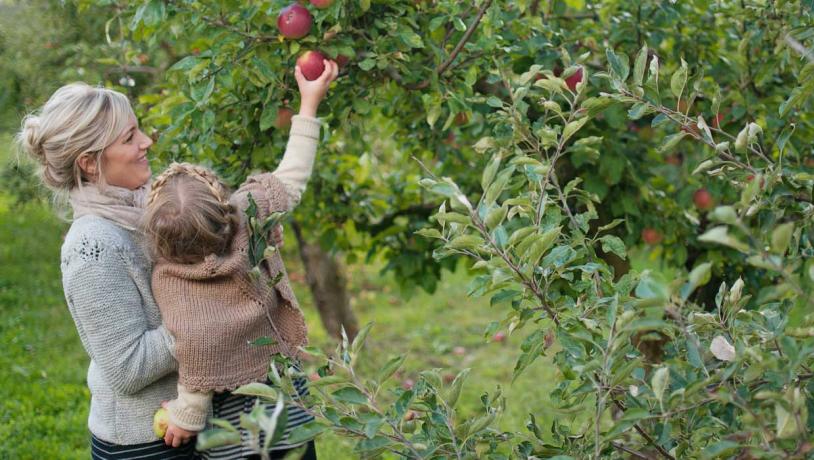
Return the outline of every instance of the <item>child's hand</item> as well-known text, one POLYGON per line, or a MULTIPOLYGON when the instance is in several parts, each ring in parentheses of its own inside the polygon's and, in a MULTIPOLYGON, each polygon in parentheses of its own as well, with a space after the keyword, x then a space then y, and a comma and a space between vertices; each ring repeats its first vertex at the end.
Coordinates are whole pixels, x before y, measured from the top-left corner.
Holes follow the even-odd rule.
POLYGON ((316 80, 310 81, 305 78, 299 66, 295 66, 295 76, 301 95, 300 115, 315 117, 320 103, 327 93, 331 82, 338 76, 338 65, 333 61, 327 59, 323 61, 325 64, 325 69, 322 74, 316 80))
POLYGON ((189 442, 192 438, 196 436, 197 432, 185 430, 170 423, 168 426, 164 439, 167 446, 178 447, 189 442))

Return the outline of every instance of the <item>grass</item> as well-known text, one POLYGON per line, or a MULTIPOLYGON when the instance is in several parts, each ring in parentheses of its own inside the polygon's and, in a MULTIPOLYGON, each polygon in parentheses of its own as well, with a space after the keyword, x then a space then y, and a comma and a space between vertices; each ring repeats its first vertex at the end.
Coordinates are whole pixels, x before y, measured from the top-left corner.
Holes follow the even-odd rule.
MULTIPOLYGON (((0 386, 0 459, 89 458, 86 422, 90 397, 85 381, 88 359, 81 345, 62 295, 59 265, 59 248, 68 224, 58 221, 47 204, 31 203, 21 207, 13 204, 9 196, 0 194, 0 342, 3 348, 0 360, 4 380, 0 386)), ((459 412, 461 417, 468 417, 478 408, 480 395, 502 386, 508 401, 508 408, 499 421, 500 429, 521 432, 531 411, 543 427, 556 417, 547 395, 552 390, 556 369, 545 359, 539 360, 512 384, 511 375, 523 336, 511 336, 502 344, 486 340, 482 333, 489 322, 502 318, 502 312, 489 307, 487 299, 471 299, 466 296, 467 273, 462 269, 445 275, 434 296, 420 291, 400 296, 391 277, 380 275, 374 266, 356 265, 347 267, 353 306, 362 325, 373 320, 375 326, 368 340, 361 371, 375 369, 392 355, 407 354, 407 360, 399 379, 417 379, 418 370, 441 368, 443 373, 454 374, 467 366, 472 369, 461 397, 459 412), (463 347, 463 353, 455 354, 456 347, 463 347)), ((286 257, 294 287, 305 312, 312 344, 333 349, 333 341, 325 335, 303 280, 302 269, 296 257, 286 257)), ((316 440, 319 458, 335 460, 357 458, 351 441, 332 435, 324 435, 316 440)), ((9 137, 0 136, 0 164, 5 164, 8 156, 9 137)))

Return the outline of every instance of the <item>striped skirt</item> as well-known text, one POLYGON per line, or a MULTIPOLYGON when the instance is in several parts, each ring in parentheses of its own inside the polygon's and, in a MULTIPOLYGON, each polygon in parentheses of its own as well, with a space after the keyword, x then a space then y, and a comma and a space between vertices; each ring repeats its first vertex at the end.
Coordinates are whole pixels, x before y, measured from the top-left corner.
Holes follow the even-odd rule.
POLYGON ((94 460, 122 460, 127 459, 150 460, 163 460, 167 459, 186 460, 190 460, 194 459, 194 441, 181 446, 177 448, 170 447, 165 444, 163 440, 148 443, 132 445, 120 445, 109 443, 91 435, 91 458, 94 460))
MULTIPOLYGON (((255 401, 259 398, 251 396, 235 395, 229 392, 215 394, 212 401, 214 417, 228 421, 235 427, 240 427, 240 415, 244 413, 249 414, 255 406, 255 401)), ((197 454, 202 458, 208 460, 227 460, 242 459, 252 455, 248 433, 244 428, 239 428, 242 441, 240 445, 227 446, 211 449, 197 454)), ((271 447, 269 451, 279 451, 291 449, 303 445, 302 443, 292 445, 287 443, 290 432, 297 427, 313 420, 312 416, 302 409, 292 405, 287 405, 285 409, 287 413, 287 423, 282 439, 271 447)), ((306 378, 296 378, 293 382, 297 392, 301 397, 308 394, 306 378)), ((273 410, 273 406, 268 406, 266 411, 270 414, 273 410)), ((260 445, 264 442, 265 434, 261 433, 260 445)))

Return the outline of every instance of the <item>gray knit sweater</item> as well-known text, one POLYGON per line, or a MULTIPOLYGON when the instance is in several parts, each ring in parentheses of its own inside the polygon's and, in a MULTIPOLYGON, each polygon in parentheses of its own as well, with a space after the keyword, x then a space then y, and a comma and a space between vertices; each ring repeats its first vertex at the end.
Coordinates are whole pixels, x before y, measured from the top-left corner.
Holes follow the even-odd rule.
POLYGON ((177 392, 177 363, 173 356, 173 339, 161 324, 161 317, 150 288, 151 266, 135 232, 128 231, 103 218, 90 215, 74 220, 62 247, 61 265, 65 297, 83 345, 91 359, 87 380, 92 397, 88 425, 91 432, 100 439, 117 444, 134 444, 156 441, 152 426, 153 415, 163 401, 175 399, 177 392))

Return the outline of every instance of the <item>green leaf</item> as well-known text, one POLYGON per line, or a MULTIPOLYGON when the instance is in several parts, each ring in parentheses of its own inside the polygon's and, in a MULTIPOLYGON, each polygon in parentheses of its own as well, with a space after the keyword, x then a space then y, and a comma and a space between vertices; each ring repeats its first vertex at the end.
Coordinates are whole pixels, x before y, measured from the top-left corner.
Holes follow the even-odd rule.
POLYGON ((455 406, 458 400, 461 393, 462 386, 464 382, 470 371, 470 368, 465 368, 457 374, 451 386, 449 391, 446 396, 445 400, 449 407, 451 408, 455 406))
POLYGON ((780 225, 773 230, 771 238, 771 245, 772 251, 780 255, 784 255, 790 243, 794 229, 794 222, 789 222, 780 225))
POLYGON ((314 438, 328 428, 326 425, 321 424, 316 421, 312 421, 298 426, 291 431, 286 441, 289 444, 294 445, 308 441, 314 438))
POLYGON ((367 404, 368 400, 367 398, 361 391, 354 387, 346 387, 338 390, 332 393, 332 397, 338 401, 353 404, 367 404))
POLYGON ((680 98, 685 88, 688 77, 688 70, 686 61, 682 57, 681 62, 681 67, 672 75, 670 84, 671 90, 673 94, 676 98, 680 98))
POLYGON ((640 51, 637 57, 634 66, 633 79, 635 86, 642 86, 647 61, 648 49, 647 45, 645 44, 640 51))
POLYGON ((626 249, 623 241, 619 237, 612 235, 605 235, 600 238, 600 240, 602 243, 602 250, 606 253, 614 253, 622 259, 626 259, 626 249))
POLYGON ((236 445, 241 443, 241 437, 239 432, 230 430, 220 429, 213 429, 201 432, 197 435, 196 444, 196 450, 203 451, 219 447, 231 445, 236 445))
POLYGON ((736 238, 728 234, 728 228, 724 226, 719 226, 711 229, 698 237, 699 241, 719 244, 730 247, 744 253, 748 253, 750 247, 736 238))
POLYGON ((684 137, 688 135, 687 133, 682 131, 682 132, 677 133, 667 136, 664 141, 658 149, 659 154, 663 154, 670 153, 678 144, 684 137))
POLYGON ((367 71, 371 70, 372 69, 376 66, 376 59, 373 57, 368 57, 360 62, 358 65, 362 70, 367 71))
POLYGON ((371 439, 363 439, 356 445, 356 449, 361 452, 371 451, 385 448, 393 443, 389 438, 382 436, 377 436, 371 439))
POLYGON ((250 396, 256 396, 272 400, 276 400, 278 395, 277 391, 273 388, 265 384, 257 382, 253 382, 242 386, 233 391, 234 394, 250 396))
POLYGON ((504 105, 503 104, 502 100, 494 96, 490 96, 486 101, 489 106, 496 108, 500 108, 504 105))
POLYGON ((705 448, 702 452, 702 458, 705 460, 709 460, 721 458, 727 458, 739 452, 740 444, 733 441, 723 440, 715 443, 705 448))
POLYGON ((569 123, 564 128, 561 140, 563 144, 575 133, 584 126, 589 119, 588 117, 584 117, 580 119, 569 123))
POLYGON ((617 55, 611 48, 606 48, 606 55, 612 71, 622 82, 626 81, 629 75, 629 60, 627 55, 621 52, 621 55, 617 55))
POLYGON ((669 385, 669 367, 661 367, 654 372, 651 381, 651 388, 656 398, 662 407, 663 412, 663 397, 665 391, 669 385))
POLYGON ((377 377, 377 382, 382 383, 388 379, 400 368, 404 361, 406 357, 405 355, 401 355, 392 358, 385 363, 379 371, 377 377))
POLYGON ((261 131, 264 131, 270 128, 274 123, 277 117, 278 111, 278 105, 270 103, 265 105, 264 106, 263 111, 260 118, 259 126, 261 131))
POLYGON ((366 339, 373 325, 373 322, 368 322, 357 334, 353 341, 351 345, 351 353, 357 354, 364 345, 366 339))
POLYGON ((445 246, 451 249, 477 251, 478 249, 484 241, 481 237, 473 235, 463 235, 455 238, 445 246))
POLYGON ((420 36, 411 29, 404 29, 400 32, 399 36, 405 44, 413 48, 424 48, 424 43, 420 36))
POLYGON ((489 163, 483 170, 481 182, 482 190, 486 191, 493 181, 498 170, 500 165, 501 159, 500 155, 495 155, 489 163))

